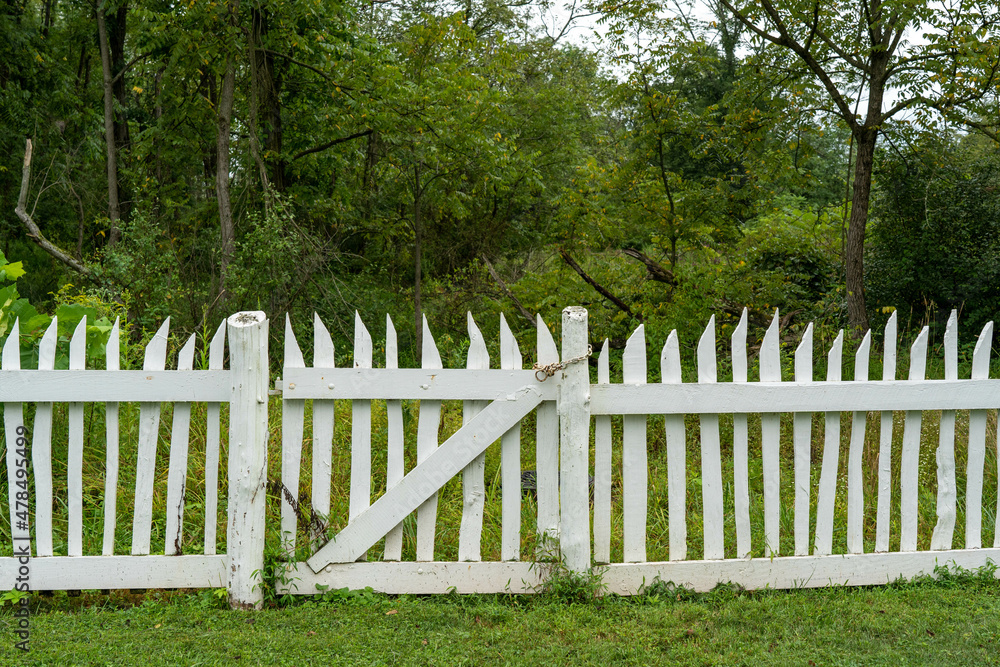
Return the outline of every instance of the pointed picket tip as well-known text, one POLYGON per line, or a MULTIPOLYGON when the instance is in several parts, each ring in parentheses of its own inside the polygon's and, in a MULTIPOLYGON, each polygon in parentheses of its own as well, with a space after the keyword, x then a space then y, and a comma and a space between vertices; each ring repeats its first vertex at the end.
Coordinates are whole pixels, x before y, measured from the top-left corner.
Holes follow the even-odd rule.
POLYGON ((4 344, 2 355, 2 368, 9 370, 12 369, 19 369, 20 365, 20 353, 19 340, 20 336, 19 329, 19 318, 15 318, 15 321, 4 344))
POLYGON ((178 370, 191 370, 193 366, 194 353, 195 349, 196 335, 192 334, 183 346, 178 355, 178 362, 177 366, 178 370))
POLYGON ((517 369, 521 369, 523 364, 523 359, 517 341, 506 320, 502 312, 500 318, 501 360, 501 368, 517 369))
POLYGON ((842 376, 842 362, 844 333, 843 329, 840 329, 836 338, 828 353, 828 366, 827 381, 840 381, 842 376))
POLYGON ((647 374, 646 361, 646 349, 644 333, 644 325, 640 324, 631 335, 627 341, 623 355, 623 380, 627 383, 645 383, 647 374))
POLYGON ((70 345, 70 369, 77 370, 81 370, 85 368, 86 346, 86 337, 87 319, 85 314, 78 323, 71 338, 70 345))
POLYGON ((371 368, 372 364, 372 338, 358 311, 356 309, 355 316, 354 357, 353 368, 371 368))
POLYGON ((467 357, 467 368, 480 368, 484 369, 489 367, 489 357, 484 338, 472 315, 471 311, 467 311, 467 328, 470 340, 470 346, 467 357))
POLYGON ((868 375, 871 340, 871 332, 869 329, 866 333, 856 353, 855 364, 854 381, 866 381, 869 379, 868 375))
POLYGON ((993 322, 989 321, 984 327, 974 348, 972 368, 972 379, 988 379, 989 371, 990 355, 991 351, 993 334, 993 322))
POLYGON ((422 318, 423 329, 422 338, 422 367, 427 368, 443 368, 441 358, 432 333, 430 329, 426 315, 422 318))
POLYGON ((957 362, 958 328, 957 317, 957 310, 953 309, 950 314, 946 327, 944 338, 945 368, 945 379, 952 380, 958 379, 957 362))
POLYGON ((224 317, 212 338, 209 347, 209 365, 210 369, 222 369, 224 364, 224 355, 225 341, 227 329, 227 321, 224 317))
POLYGON ((759 355, 760 380, 764 382, 773 381, 781 381, 780 353, 779 344, 779 328, 780 324, 778 309, 775 309, 774 315, 763 339, 759 355))
POLYGON ((738 324, 731 337, 731 351, 733 370, 733 382, 746 382, 748 377, 748 362, 746 345, 747 337, 747 328, 748 312, 745 306, 738 324))
POLYGON ((559 362, 559 353, 551 332, 541 316, 536 314, 536 327, 537 335, 536 339, 537 351, 537 362, 545 364, 559 362))
MULTIPOLYGON (((120 360, 119 356, 120 350, 120 318, 116 318, 113 326, 109 334, 107 342, 105 346, 105 361, 107 370, 119 370, 120 366, 120 360)), ((49 333, 48 330, 43 338, 43 344, 49 333)))
POLYGON ((609 344, 609 340, 605 337, 598 360, 598 383, 610 383, 609 344))
POLYGON ((313 367, 333 368, 335 364, 335 348, 330 333, 318 314, 314 312, 314 344, 313 367))
POLYGON ((676 329, 670 332, 662 350, 660 359, 661 365, 661 382, 677 383, 681 382, 681 369, 679 347, 679 341, 676 329))
POLYGON ((795 368, 795 382, 811 382, 813 378, 813 333, 814 325, 810 321, 795 352, 794 364, 795 368))
POLYGON ((286 367, 303 368, 305 366, 304 359, 293 330, 290 320, 290 315, 286 313, 284 353, 283 365, 286 367))
POLYGON ((910 351, 910 364, 909 379, 912 380, 924 379, 926 370, 926 357, 929 335, 929 326, 924 326, 911 346, 910 351))
POLYGON ((897 355, 897 311, 893 311, 884 329, 883 350, 883 375, 882 379, 885 381, 891 381, 895 379, 897 355))
POLYGON ((398 368, 398 343, 396 330, 389 314, 387 312, 386 317, 386 343, 385 348, 386 368, 398 368))
POLYGON ((715 317, 712 315, 702 335, 699 340, 697 351, 697 361, 699 382, 717 382, 717 376, 715 317))

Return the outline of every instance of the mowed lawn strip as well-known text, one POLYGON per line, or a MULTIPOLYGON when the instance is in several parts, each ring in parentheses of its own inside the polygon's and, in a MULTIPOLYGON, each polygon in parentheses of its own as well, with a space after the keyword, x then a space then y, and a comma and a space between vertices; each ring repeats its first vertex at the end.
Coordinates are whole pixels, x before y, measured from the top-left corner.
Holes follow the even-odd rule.
POLYGON ((42 665, 270 665, 566 665, 907 665, 1000 665, 1000 582, 968 579, 864 589, 840 588, 749 593, 726 590, 700 595, 680 591, 629 600, 611 598, 574 604, 545 596, 514 598, 491 596, 425 598, 372 595, 270 608, 259 612, 235 612, 215 607, 214 591, 180 595, 153 594, 136 606, 119 608, 85 602, 63 597, 32 605, 30 654, 16 652, 10 604, 0 614, 0 663, 42 665))

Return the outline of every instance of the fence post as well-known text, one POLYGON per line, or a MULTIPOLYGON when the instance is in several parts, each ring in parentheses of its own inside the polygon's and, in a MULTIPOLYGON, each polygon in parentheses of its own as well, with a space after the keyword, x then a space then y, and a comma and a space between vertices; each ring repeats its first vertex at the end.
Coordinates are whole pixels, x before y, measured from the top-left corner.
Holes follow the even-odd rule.
POLYGON ((588 357, 588 314, 586 308, 571 306, 562 311, 562 359, 565 366, 562 372, 559 401, 560 431, 560 490, 561 504, 560 546, 565 566, 574 573, 581 574, 589 572, 591 564, 590 538, 589 470, 590 384, 588 357))
POLYGON ((263 557, 264 545, 268 423, 267 412, 269 367, 268 354, 268 320, 262 311, 236 313, 228 318, 227 325, 229 335, 232 390, 230 402, 228 464, 228 526, 227 530, 228 578, 228 594, 230 606, 235 609, 260 609, 263 602, 263 557))

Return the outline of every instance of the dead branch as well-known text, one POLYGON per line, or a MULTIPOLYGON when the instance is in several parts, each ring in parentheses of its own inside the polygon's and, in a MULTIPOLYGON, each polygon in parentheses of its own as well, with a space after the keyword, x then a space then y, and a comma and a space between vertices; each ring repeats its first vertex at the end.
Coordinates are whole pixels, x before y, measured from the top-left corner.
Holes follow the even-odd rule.
POLYGON ((641 315, 632 312, 629 306, 591 278, 573 259, 565 249, 559 249, 560 254, 565 263, 575 271, 600 294, 609 300, 622 311, 641 322, 643 319, 641 315))
POLYGON ((646 278, 665 283, 671 286, 677 286, 676 278, 672 271, 663 266, 637 249, 629 248, 625 248, 623 253, 640 261, 646 266, 648 274, 646 278))
POLYGON ((51 242, 45 237, 26 210, 26 203, 29 187, 32 152, 32 141, 27 138, 22 174, 22 180, 20 192, 15 212, 27 229, 27 236, 49 254, 70 268, 87 277, 94 277, 91 269, 51 242))
POLYGON ((497 283, 508 298, 514 303, 522 317, 531 325, 535 325, 535 319, 532 315, 517 298, 510 289, 508 285, 504 282, 486 256, 484 254, 482 258, 491 276, 497 283))

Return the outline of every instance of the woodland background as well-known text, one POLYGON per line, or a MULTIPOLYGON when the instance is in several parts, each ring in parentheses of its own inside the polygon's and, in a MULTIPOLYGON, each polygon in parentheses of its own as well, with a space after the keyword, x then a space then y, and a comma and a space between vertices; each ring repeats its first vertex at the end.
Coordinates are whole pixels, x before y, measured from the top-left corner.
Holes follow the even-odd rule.
POLYGON ((567 304, 589 308, 592 340, 618 347, 640 322, 653 342, 676 328, 690 350, 712 313, 726 339, 745 306, 757 335, 778 307, 789 345, 812 320, 822 347, 843 327, 856 336, 898 308, 904 336, 929 323, 938 342, 950 309, 960 308, 964 351, 1000 309, 1000 9, 993 2, 904 0, 709 0, 694 7, 676 0, 613 0, 557 6, 541 1, 125 0, 0 0, 0 339, 18 317, 24 341, 37 341, 54 313, 64 337, 87 314, 93 357, 117 316, 136 343, 168 315, 175 335, 212 333, 222 317, 242 309, 262 309, 276 324, 290 313, 304 349, 310 348, 308 321, 316 311, 340 342, 352 339, 356 310, 376 333, 387 312, 400 330, 401 366, 419 364, 421 318, 425 314, 450 366, 462 366, 466 310, 489 332, 503 311, 524 345, 532 339, 535 312, 554 325, 567 304))

